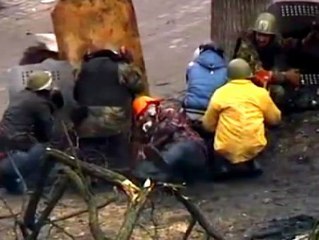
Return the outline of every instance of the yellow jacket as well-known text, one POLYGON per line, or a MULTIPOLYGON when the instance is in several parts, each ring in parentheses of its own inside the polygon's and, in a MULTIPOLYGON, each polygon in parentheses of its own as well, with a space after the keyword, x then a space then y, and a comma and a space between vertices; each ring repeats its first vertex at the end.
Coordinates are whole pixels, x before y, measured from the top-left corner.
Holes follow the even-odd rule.
POLYGON ((257 86, 249 80, 241 79, 239 80, 233 80, 218 89, 211 98, 209 105, 203 119, 203 124, 206 130, 211 132, 215 132, 214 150, 234 164, 248 161, 257 156, 265 147, 267 143, 265 135, 265 128, 264 123, 271 125, 277 125, 281 120, 281 113, 272 100, 266 89, 257 86))

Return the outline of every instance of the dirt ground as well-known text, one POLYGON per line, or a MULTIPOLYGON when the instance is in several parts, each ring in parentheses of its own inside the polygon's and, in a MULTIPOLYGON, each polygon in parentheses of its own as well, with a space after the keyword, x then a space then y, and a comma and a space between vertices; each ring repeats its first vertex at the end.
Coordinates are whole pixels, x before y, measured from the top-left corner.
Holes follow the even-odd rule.
MULTIPOLYGON (((234 240, 249 239, 250 234, 274 219, 287 218, 300 215, 319 216, 319 191, 318 187, 319 177, 318 169, 319 165, 318 139, 319 129, 319 112, 308 112, 287 117, 287 121, 277 129, 272 129, 269 134, 269 148, 263 156, 261 161, 265 171, 264 175, 258 179, 223 183, 201 183, 186 190, 187 194, 202 208, 211 222, 227 239, 234 240)), ((187 0, 187 4, 181 5, 179 0, 162 1, 154 0, 140 0, 134 1, 137 12, 147 67, 152 89, 157 94, 167 96, 175 95, 183 90, 185 67, 195 47, 209 37, 209 0, 187 0)), ((32 42, 25 34, 26 31, 50 31, 50 21, 47 15, 47 11, 41 5, 41 10, 36 14, 24 16, 17 20, 12 16, 1 20, 0 31, 0 46, 2 55, 0 61, 0 67, 2 71, 16 63, 23 49, 32 42)), ((187 226, 188 213, 170 197, 160 197, 155 211, 157 226, 159 230, 159 239, 182 239, 182 235, 187 226)), ((115 233, 120 226, 125 209, 125 203, 121 201, 108 207, 101 211, 100 220, 105 231, 110 236, 115 233)), ((88 240, 92 238, 87 233, 87 215, 64 223, 68 232, 75 235, 77 239, 88 240)), ((83 205, 78 195, 70 194, 54 212, 55 217, 80 209, 83 205)), ((145 209, 133 239, 151 239, 147 232, 152 234, 153 228, 150 219, 150 209, 145 209)), ((0 239, 14 239, 8 229, 11 227, 9 221, 0 221, 0 239)), ((0 98, 4 109, 6 101, 5 79, 0 79, 0 98)), ((4 192, 0 195, 5 197, 13 208, 17 208, 21 199, 17 197, 7 196, 4 192)), ((190 239, 203 239, 202 230, 198 227, 190 239)), ((69 239, 58 232, 51 239, 69 239)), ((277 236, 270 238, 263 238, 269 240, 294 239, 277 236)), ((8 214, 0 202, 0 215, 8 214)), ((98 198, 104 199, 102 192, 98 198)), ((288 231, 293 231, 297 229, 293 227, 288 231)))

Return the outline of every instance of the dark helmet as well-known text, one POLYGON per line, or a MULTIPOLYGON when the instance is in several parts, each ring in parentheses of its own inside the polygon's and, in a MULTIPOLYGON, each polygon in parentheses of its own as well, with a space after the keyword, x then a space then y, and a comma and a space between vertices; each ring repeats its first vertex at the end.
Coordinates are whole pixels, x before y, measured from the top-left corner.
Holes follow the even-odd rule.
POLYGON ((36 71, 32 73, 31 73, 27 80, 26 87, 28 89, 33 91, 50 90, 52 89, 53 84, 53 80, 52 75, 50 72, 46 71, 36 71))
POLYGON ((229 80, 240 79, 248 79, 252 77, 253 76, 251 68, 248 63, 244 59, 238 58, 231 60, 230 63, 228 65, 227 72, 229 80))
POLYGON ((253 30, 256 32, 260 33, 267 34, 275 35, 277 32, 277 27, 276 18, 273 14, 266 12, 262 13, 257 17, 257 18, 255 22, 253 30))

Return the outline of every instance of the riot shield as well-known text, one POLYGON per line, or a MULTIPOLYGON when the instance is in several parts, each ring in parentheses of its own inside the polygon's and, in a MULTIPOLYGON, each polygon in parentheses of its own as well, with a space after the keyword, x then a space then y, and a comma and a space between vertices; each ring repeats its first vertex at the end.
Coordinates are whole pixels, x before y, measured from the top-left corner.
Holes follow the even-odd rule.
MULTIPOLYGON (((143 75, 143 80, 147 83, 146 73, 144 60, 135 13, 132 0, 97 0, 93 1, 89 0, 59 0, 52 13, 52 19, 61 58, 69 61, 75 68, 80 68, 82 56, 91 48, 97 49, 104 48, 111 45, 116 47, 125 46, 131 51, 134 57, 134 63, 141 68, 143 75)), ((147 86, 146 94, 149 94, 148 85, 147 86)))
POLYGON ((9 93, 9 101, 12 101, 19 92, 25 88, 27 79, 32 72, 38 70, 51 71, 53 80, 55 86, 62 92, 65 104, 60 116, 61 117, 66 120, 68 120, 69 112, 76 103, 73 98, 73 89, 74 85, 73 76, 73 71, 72 67, 68 62, 64 61, 58 61, 49 59, 39 64, 24 65, 22 66, 18 65, 8 70, 6 78, 8 80, 7 84, 7 88, 9 93))

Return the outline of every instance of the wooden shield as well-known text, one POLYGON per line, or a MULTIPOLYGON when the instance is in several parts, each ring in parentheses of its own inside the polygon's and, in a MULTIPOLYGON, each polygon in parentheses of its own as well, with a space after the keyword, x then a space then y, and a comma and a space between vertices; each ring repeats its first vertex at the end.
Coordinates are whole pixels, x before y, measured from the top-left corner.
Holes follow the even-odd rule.
POLYGON ((58 44, 59 51, 61 58, 69 61, 75 68, 80 68, 82 56, 90 49, 99 49, 111 46, 117 47, 126 46, 132 53, 134 57, 134 63, 141 68, 143 75, 143 79, 148 87, 145 94, 149 94, 146 72, 135 12, 132 1, 133 0, 59 0, 52 13, 52 20, 58 44))

